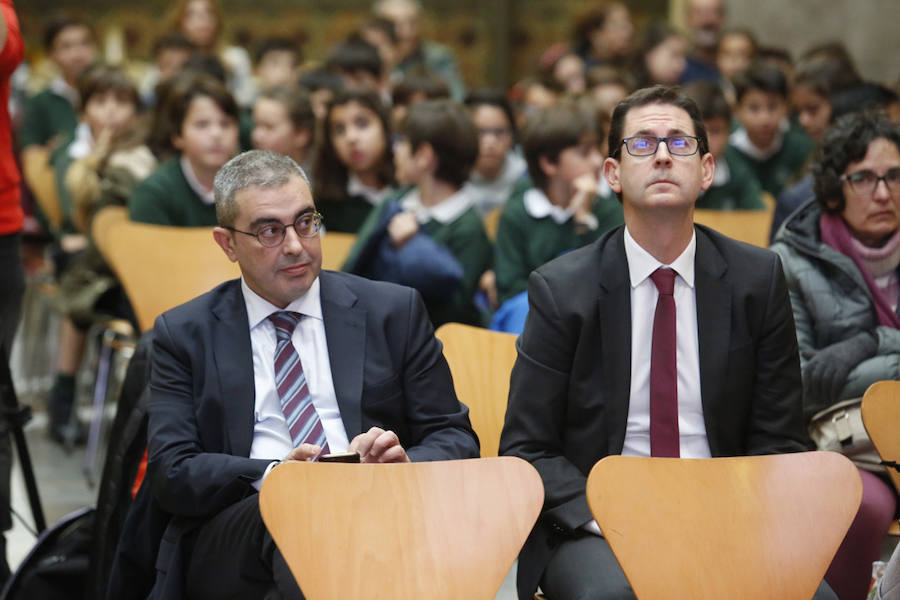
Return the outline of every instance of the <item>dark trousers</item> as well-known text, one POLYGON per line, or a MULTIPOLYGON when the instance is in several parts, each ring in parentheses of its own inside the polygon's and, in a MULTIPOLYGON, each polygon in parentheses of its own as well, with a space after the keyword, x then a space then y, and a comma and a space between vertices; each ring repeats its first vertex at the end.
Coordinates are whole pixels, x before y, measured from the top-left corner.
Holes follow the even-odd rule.
MULTIPOLYGON (((634 600, 635 596, 606 539, 592 534, 586 534, 562 543, 558 548, 545 569, 540 585, 543 592, 549 600, 634 600)), ((823 580, 812 600, 839 600, 831 589, 823 580)))
POLYGON ((194 533, 188 547, 186 582, 187 597, 193 600, 220 600, 256 598, 267 600, 303 600, 303 596, 281 554, 261 519, 257 493, 228 507, 212 518, 194 533))
POLYGON ((8 358, 18 323, 25 286, 25 279, 22 253, 21 248, 21 233, 6 235, 0 235, 0 273, 3 283, 0 287, 0 342, 8 358))

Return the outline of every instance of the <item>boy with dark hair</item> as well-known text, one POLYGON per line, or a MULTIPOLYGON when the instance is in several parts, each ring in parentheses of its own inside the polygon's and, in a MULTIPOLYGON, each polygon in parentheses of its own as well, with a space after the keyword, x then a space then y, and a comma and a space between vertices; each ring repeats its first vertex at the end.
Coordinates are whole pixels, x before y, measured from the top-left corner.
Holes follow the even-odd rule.
POLYGON ((73 132, 77 123, 76 107, 78 103, 77 81, 79 77, 96 58, 96 43, 93 31, 84 20, 67 16, 61 16, 51 21, 44 29, 44 48, 59 72, 46 89, 32 97, 26 103, 24 118, 18 135, 20 147, 26 152, 30 146, 46 146, 57 136, 73 132))
POLYGON ((501 303, 525 291, 531 271, 557 256, 591 242, 607 231, 623 222, 622 205, 611 197, 603 198, 598 195, 600 170, 603 162, 593 117, 572 103, 564 103, 542 111, 530 120, 523 133, 522 145, 532 186, 520 185, 507 202, 501 215, 496 238, 495 267, 498 298, 501 303))
POLYGON ((712 185, 706 190, 701 192, 695 204, 696 208, 703 209, 731 210, 764 209, 765 205, 762 199, 762 189, 754 173, 742 162, 736 160, 725 152, 728 142, 731 119, 731 110, 722 90, 717 84, 707 81, 696 81, 685 86, 684 91, 698 104, 706 130, 710 152, 715 159, 715 171, 712 185))
POLYGON ((298 80, 299 85, 308 90, 313 111, 315 115, 317 122, 320 123, 324 120, 327 110, 328 103, 333 99, 336 92, 343 88, 343 82, 340 77, 323 68, 319 68, 305 73, 300 76, 298 80))
POLYGON ((382 92, 384 79, 383 74, 383 63, 377 48, 357 34, 353 34, 334 48, 326 62, 329 70, 342 78, 346 88, 369 88, 382 92))
POLYGON ((296 83, 297 70, 301 62, 301 54, 297 44, 291 39, 280 37, 269 37, 262 40, 257 48, 255 58, 255 73, 260 90, 264 91, 277 86, 290 85, 296 83))
POLYGON ((805 133, 791 125, 787 118, 788 88, 786 77, 777 65, 769 61, 759 61, 735 77, 734 83, 737 100, 736 115, 741 125, 730 135, 728 152, 730 159, 743 162, 755 173, 763 189, 774 196, 790 181, 806 162, 815 144, 805 133))
POLYGON ((394 149, 397 181, 409 185, 389 197, 370 214, 360 231, 357 242, 344 266, 344 270, 411 286, 422 292, 430 316, 435 327, 450 321, 479 325, 482 319, 473 301, 480 277, 491 265, 491 246, 481 220, 474 208, 473 200, 463 187, 476 161, 479 149, 477 131, 467 111, 457 103, 449 100, 420 102, 412 106, 400 127, 394 149))

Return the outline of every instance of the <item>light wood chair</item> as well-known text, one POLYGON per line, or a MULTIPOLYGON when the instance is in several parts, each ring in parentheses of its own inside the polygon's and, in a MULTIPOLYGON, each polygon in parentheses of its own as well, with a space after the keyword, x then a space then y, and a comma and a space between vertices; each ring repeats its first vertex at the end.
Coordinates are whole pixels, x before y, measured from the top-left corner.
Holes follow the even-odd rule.
POLYGON ((485 215, 483 221, 484 227, 489 238, 493 243, 496 239, 496 236, 499 225, 500 217, 502 213, 502 207, 497 207, 485 215))
POLYGON ((230 262, 212 237, 212 228, 186 228, 151 225, 132 222, 124 217, 121 207, 109 207, 101 210, 94 218, 92 232, 95 243, 123 285, 135 312, 142 332, 151 329, 155 318, 163 312, 208 291, 220 283, 240 276, 238 265, 230 262))
MULTIPOLYGON (((864 394, 861 406, 861 414, 864 426, 872 442, 882 459, 889 462, 900 463, 900 437, 897 433, 900 422, 900 381, 891 380, 877 382, 871 385, 864 394)), ((900 493, 900 471, 890 467, 886 469, 896 490, 900 493)), ((889 534, 893 536, 900 536, 900 526, 896 520, 892 522, 889 534)))
POLYGON ((40 209, 52 229, 56 231, 60 229, 63 219, 63 213, 59 198, 59 194, 56 183, 55 173, 49 161, 51 153, 47 148, 36 146, 31 146, 22 153, 22 174, 40 209))
POLYGON ((638 598, 642 600, 664 598, 672 600, 748 599, 810 600, 818 587, 860 504, 862 486, 856 467, 839 453, 809 452, 792 454, 712 459, 674 459, 610 456, 598 462, 590 472, 586 488, 589 506, 638 598))
POLYGON ((543 487, 537 471, 528 463, 515 457, 493 458, 401 464, 358 464, 291 462, 276 467, 264 480, 259 496, 260 513, 306 598, 315 600, 388 598, 402 600, 493 599, 536 520, 543 503, 543 487))
POLYGON ((735 210, 731 211, 704 209, 694 209, 694 221, 707 226, 731 238, 765 248, 769 248, 769 238, 771 227, 773 210, 735 210))
POLYGON ((322 268, 330 270, 340 270, 356 240, 356 235, 348 233, 338 232, 330 232, 326 231, 321 237, 322 253, 322 268))
POLYGON ((497 456, 500 435, 504 422, 509 392, 510 374, 517 355, 515 344, 516 335, 449 322, 438 329, 435 336, 444 344, 444 355, 449 363, 458 399, 469 407, 472 425, 480 440, 482 458, 497 456))

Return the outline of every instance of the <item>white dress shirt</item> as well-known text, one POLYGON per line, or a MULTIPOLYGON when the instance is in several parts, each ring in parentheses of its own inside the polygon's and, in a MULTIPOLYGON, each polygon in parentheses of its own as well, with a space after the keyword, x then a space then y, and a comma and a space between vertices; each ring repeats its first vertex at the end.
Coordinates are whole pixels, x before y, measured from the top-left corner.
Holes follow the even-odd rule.
MULTIPOLYGON (((276 307, 251 290, 242 277, 241 288, 247 309, 250 332, 255 394, 254 429, 249 458, 281 460, 292 450, 293 444, 275 385, 274 359, 276 346, 276 329, 267 316, 281 310, 297 312, 303 315, 293 333, 292 342, 299 355, 313 404, 322 423, 330 451, 335 453, 347 451, 349 443, 337 402, 332 376, 320 300, 320 282, 317 278, 306 293, 283 309, 276 307)), ((258 488, 262 479, 253 484, 258 488)))

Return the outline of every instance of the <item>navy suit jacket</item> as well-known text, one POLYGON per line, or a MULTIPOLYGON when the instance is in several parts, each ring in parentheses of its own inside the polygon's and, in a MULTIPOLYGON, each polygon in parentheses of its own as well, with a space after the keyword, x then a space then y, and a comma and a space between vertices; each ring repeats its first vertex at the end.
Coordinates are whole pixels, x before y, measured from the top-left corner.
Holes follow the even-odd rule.
MULTIPOLYGON (((530 307, 524 331, 517 342, 518 356, 511 378, 510 396, 499 452, 529 460, 541 474, 545 489, 544 510, 520 555, 518 574, 519 597, 531 597, 556 546, 592 519, 585 495, 586 476, 596 462, 607 455, 620 454, 624 445, 630 393, 631 337, 630 279, 624 245, 624 227, 617 228, 592 244, 552 261, 530 274, 528 295, 530 307)), ((796 451, 806 449, 800 403, 801 385, 798 349, 790 301, 780 262, 775 253, 735 241, 696 224, 695 287, 698 323, 701 401, 712 456, 729 456, 796 451)))
MULTIPOLYGON (((262 476, 270 460, 248 459, 254 428, 254 382, 248 318, 238 279, 223 284, 196 299, 161 315, 155 323, 149 402, 149 457, 147 477, 153 498, 142 487, 143 502, 134 502, 161 512, 147 522, 167 523, 155 562, 158 573, 151 597, 176 598, 181 596, 182 535, 222 510, 256 491, 250 484, 262 476)), ((470 458, 479 456, 478 440, 470 426, 467 408, 457 400, 449 370, 419 294, 410 288, 368 280, 348 274, 324 271, 320 274, 322 310, 331 369, 340 412, 349 440, 373 426, 393 430, 412 461, 470 458)), ((133 550, 127 557, 132 564, 138 560, 133 550)))

